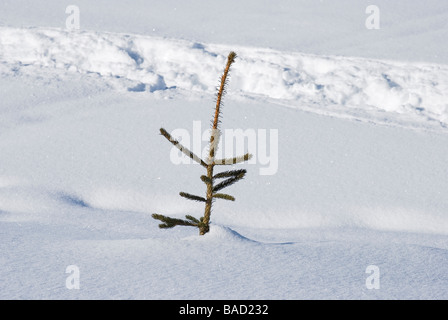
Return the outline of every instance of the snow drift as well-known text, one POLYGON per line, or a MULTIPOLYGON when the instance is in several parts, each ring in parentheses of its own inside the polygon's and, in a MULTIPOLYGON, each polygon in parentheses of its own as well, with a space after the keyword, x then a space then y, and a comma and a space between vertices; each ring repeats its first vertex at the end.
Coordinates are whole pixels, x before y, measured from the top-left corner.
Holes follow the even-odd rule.
POLYGON ((216 75, 220 73, 228 52, 233 49, 239 53, 239 63, 235 66, 229 90, 234 95, 249 97, 260 96, 281 104, 323 114, 398 125, 440 127, 445 128, 448 123, 448 68, 444 65, 411 63, 331 56, 323 56, 258 48, 195 43, 187 41, 146 36, 86 31, 80 32, 46 28, 31 28, 25 29, 2 27, 0 31, 0 60, 2 64, 0 71, 4 74, 13 74, 21 71, 26 66, 87 74, 94 73, 100 75, 110 86, 131 91, 153 91, 173 88, 201 93, 214 93, 216 85, 216 75))

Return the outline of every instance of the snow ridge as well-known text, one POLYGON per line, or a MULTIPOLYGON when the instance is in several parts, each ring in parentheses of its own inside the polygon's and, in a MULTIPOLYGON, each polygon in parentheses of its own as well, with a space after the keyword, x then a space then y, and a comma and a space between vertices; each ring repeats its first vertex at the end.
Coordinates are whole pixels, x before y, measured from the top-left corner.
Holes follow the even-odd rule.
POLYGON ((414 127, 425 126, 445 130, 448 123, 448 66, 442 65, 375 60, 350 57, 320 56, 295 52, 285 52, 262 48, 240 47, 231 47, 224 45, 202 44, 184 40, 159 38, 149 36, 87 31, 72 31, 50 28, 22 28, 0 27, 0 75, 3 76, 25 71, 30 68, 37 68, 42 72, 70 72, 96 75, 109 85, 119 89, 138 92, 153 92, 161 90, 175 89, 202 94, 214 94, 218 78, 229 50, 235 50, 239 55, 238 62, 234 67, 229 91, 235 97, 263 99, 304 110, 332 116, 414 127))

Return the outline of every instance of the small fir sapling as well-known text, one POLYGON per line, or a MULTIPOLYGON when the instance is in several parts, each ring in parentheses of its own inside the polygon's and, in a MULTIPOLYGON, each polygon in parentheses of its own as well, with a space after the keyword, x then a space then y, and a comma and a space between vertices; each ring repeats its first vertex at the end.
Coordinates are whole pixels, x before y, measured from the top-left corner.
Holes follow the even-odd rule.
POLYGON ((209 154, 205 161, 186 148, 178 141, 171 136, 165 129, 161 128, 160 132, 163 136, 183 153, 206 169, 206 175, 201 175, 200 179, 206 186, 206 192, 205 197, 194 195, 184 192, 180 192, 180 196, 190 200, 204 202, 205 206, 204 215, 198 219, 190 215, 186 215, 184 219, 171 218, 160 214, 152 214, 153 218, 161 221, 160 228, 171 228, 177 226, 193 226, 199 228, 199 234, 203 235, 209 231, 210 217, 213 203, 215 199, 222 199, 232 201, 236 201, 233 196, 220 192, 225 188, 244 178, 246 171, 245 169, 225 171, 220 173, 214 174, 214 167, 217 165, 232 165, 247 161, 253 156, 248 153, 242 156, 225 159, 215 159, 215 155, 220 137, 220 132, 219 127, 221 111, 222 99, 225 93, 231 65, 235 62, 236 52, 230 52, 228 56, 227 61, 218 90, 216 100, 216 104, 212 121, 212 127, 209 145, 209 154))

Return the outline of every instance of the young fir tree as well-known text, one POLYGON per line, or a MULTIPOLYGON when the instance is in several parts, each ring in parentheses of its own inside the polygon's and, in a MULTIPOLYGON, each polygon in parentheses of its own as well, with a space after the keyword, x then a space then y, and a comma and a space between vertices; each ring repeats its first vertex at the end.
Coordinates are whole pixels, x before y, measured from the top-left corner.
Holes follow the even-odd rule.
POLYGON ((225 188, 242 179, 246 173, 245 169, 224 171, 220 173, 214 174, 214 167, 218 165, 232 165, 246 161, 251 158, 251 154, 248 153, 242 156, 225 159, 215 159, 215 155, 219 141, 220 135, 219 127, 221 111, 222 99, 225 92, 231 65, 235 62, 236 52, 230 52, 227 59, 227 63, 221 78, 221 82, 217 94, 216 104, 212 121, 211 134, 209 144, 209 154, 206 160, 200 158, 192 152, 183 146, 168 133, 165 129, 161 128, 160 132, 165 138, 186 155, 206 169, 206 174, 199 177, 206 186, 206 190, 205 197, 190 194, 184 192, 180 192, 180 196, 190 200, 204 202, 205 206, 204 215, 198 219, 190 215, 186 215, 184 219, 173 218, 158 214, 152 214, 153 218, 161 221, 160 228, 171 228, 177 226, 193 226, 199 228, 199 234, 203 235, 209 231, 210 218, 212 206, 215 199, 219 199, 235 201, 233 196, 220 192, 225 188))

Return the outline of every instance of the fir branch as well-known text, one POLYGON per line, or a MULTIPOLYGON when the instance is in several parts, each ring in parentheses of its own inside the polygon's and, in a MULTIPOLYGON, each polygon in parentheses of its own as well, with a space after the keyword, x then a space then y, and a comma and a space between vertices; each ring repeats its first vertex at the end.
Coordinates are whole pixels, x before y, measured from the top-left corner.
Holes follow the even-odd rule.
POLYGON ((172 228, 179 225, 182 226, 198 226, 198 224, 188 221, 180 219, 168 217, 163 215, 157 214, 152 214, 152 218, 159 220, 164 223, 159 224, 160 229, 161 228, 172 228))
POLYGON ((252 154, 247 153, 243 156, 242 156, 231 158, 215 160, 213 163, 213 164, 218 165, 230 165, 239 163, 250 160, 252 158, 252 154))
POLYGON ((214 198, 218 198, 231 201, 235 201, 235 198, 232 196, 227 194, 217 193, 213 195, 214 198))
POLYGON ((227 59, 227 63, 222 76, 221 79, 221 83, 217 94, 217 98, 215 112, 213 124, 212 128, 217 130, 218 126, 218 123, 219 119, 221 102, 222 98, 225 93, 225 88, 228 82, 227 77, 230 70, 231 65, 234 63, 236 57, 236 53, 232 51, 233 52, 230 52, 227 59))
POLYGON ((202 202, 206 202, 206 199, 202 197, 194 195, 189 194, 184 192, 180 192, 179 195, 190 200, 198 201, 202 202))
POLYGON ((204 175, 201 175, 200 179, 206 184, 212 184, 212 179, 211 179, 204 175))
POLYGON ((213 179, 223 178, 234 177, 232 176, 237 176, 243 173, 245 174, 247 171, 244 169, 240 169, 238 170, 234 170, 222 172, 217 174, 213 176, 213 179))
POLYGON ((232 177, 225 180, 218 184, 213 188, 213 192, 216 192, 233 184, 244 177, 245 173, 246 172, 242 173, 237 176, 232 177))
POLYGON ((200 220, 199 220, 194 217, 190 215, 187 215, 185 216, 186 218, 187 219, 198 225, 200 224, 200 220))
POLYGON ((200 158, 192 152, 187 148, 183 146, 180 142, 173 138, 164 128, 160 128, 160 133, 170 142, 183 153, 190 158, 200 164, 204 167, 207 167, 207 164, 200 158))

